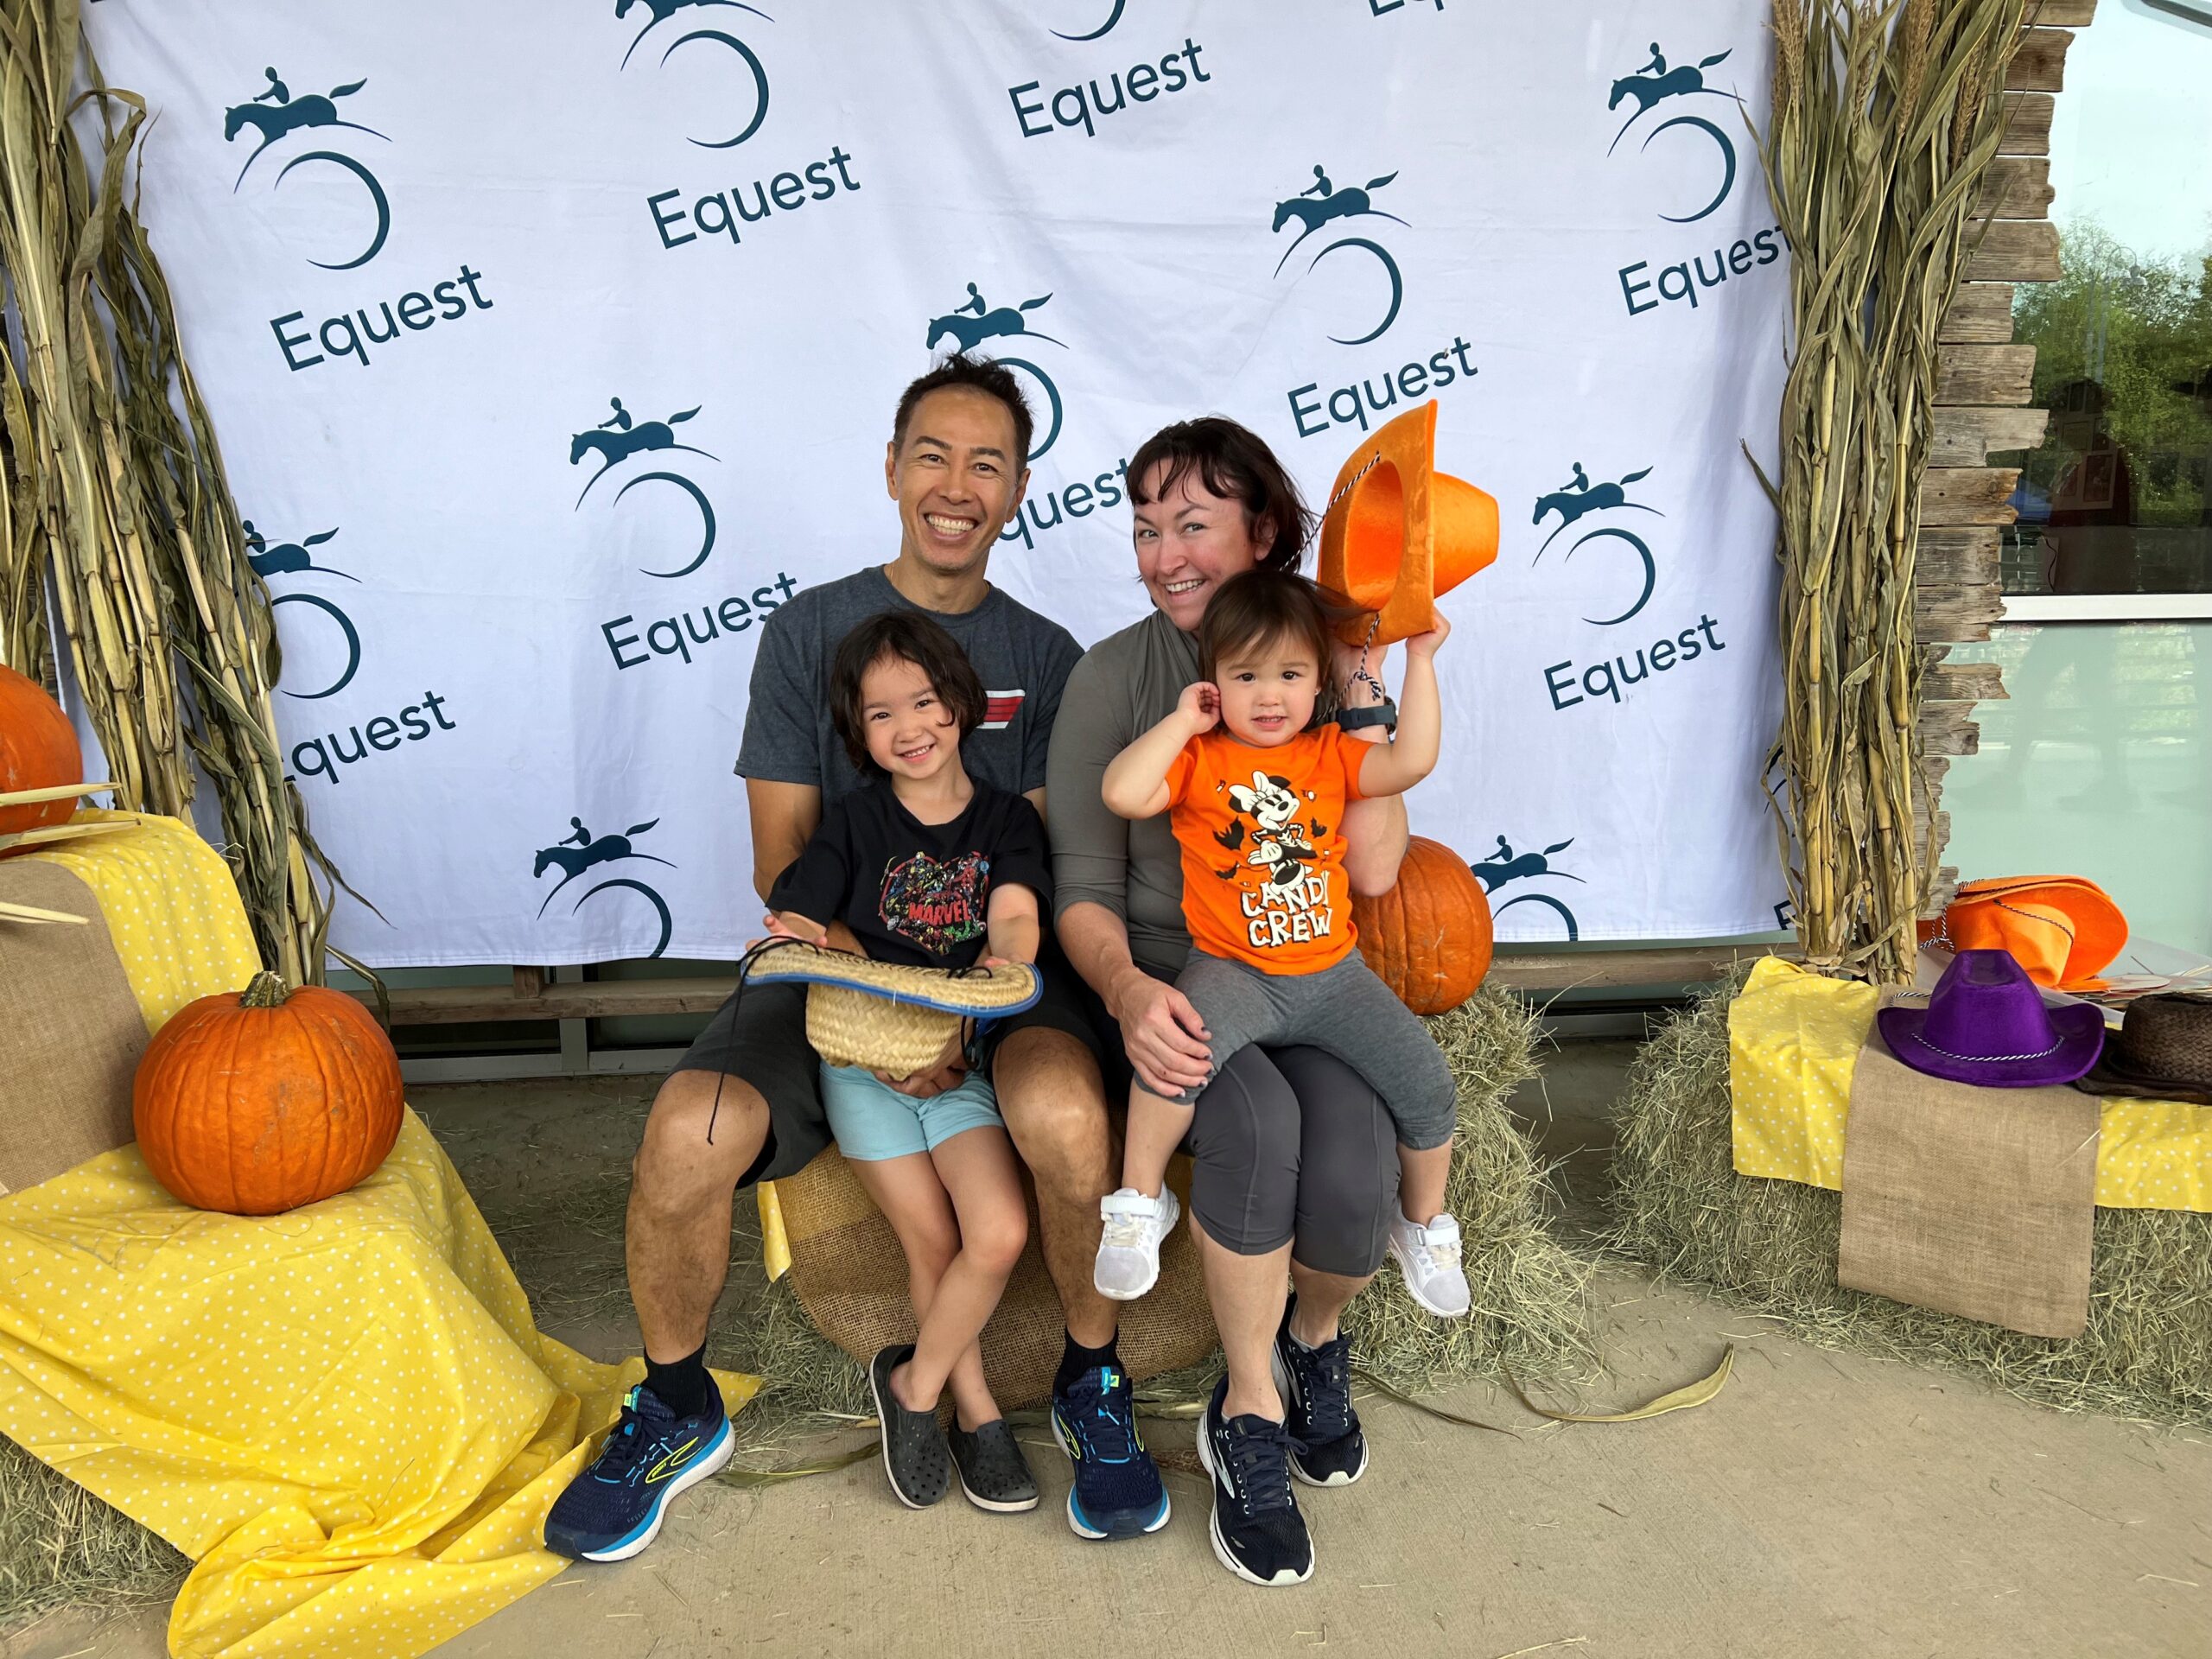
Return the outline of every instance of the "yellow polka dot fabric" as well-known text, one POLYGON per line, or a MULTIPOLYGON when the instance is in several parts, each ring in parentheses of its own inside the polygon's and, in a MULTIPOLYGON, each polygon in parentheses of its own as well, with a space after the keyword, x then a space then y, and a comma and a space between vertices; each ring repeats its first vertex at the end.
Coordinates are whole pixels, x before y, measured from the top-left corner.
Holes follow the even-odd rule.
MULTIPOLYGON (((537 1332, 524 1294, 450 1162, 411 1110, 384 1166, 349 1192, 279 1217, 246 1219, 194 1211, 168 1197, 130 1146, 0 1201, 0 1430, 195 1559, 170 1616, 170 1653, 209 1659, 412 1659, 557 1574, 567 1564, 540 1544, 545 1510, 583 1464, 643 1366, 598 1364, 537 1332)), ((194 997, 239 988, 255 966, 248 925, 222 862, 181 823, 152 819, 140 830, 76 843, 64 859, 99 898, 151 1027, 194 997)), ((716 1373, 733 1411, 753 1395, 758 1378, 716 1373)))
MULTIPOLYGON (((1761 960, 1729 1010, 1733 1165, 1738 1173, 1841 1191, 1845 1133, 1855 1058, 1872 1023, 1878 995, 1871 987, 1825 977, 1779 957, 1761 960)), ((2212 1109, 2158 1100, 2108 1097, 2102 1105, 2095 1201, 2101 1207, 2212 1212, 2212 1109)))

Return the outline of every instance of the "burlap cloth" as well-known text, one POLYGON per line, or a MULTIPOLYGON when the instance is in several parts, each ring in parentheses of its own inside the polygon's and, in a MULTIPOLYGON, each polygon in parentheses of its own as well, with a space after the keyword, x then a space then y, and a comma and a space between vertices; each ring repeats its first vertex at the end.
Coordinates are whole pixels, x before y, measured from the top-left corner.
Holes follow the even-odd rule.
MULTIPOLYGON (((863 1364, 887 1344, 912 1340, 915 1333, 905 1260, 895 1234, 834 1147, 777 1186, 790 1245, 793 1288, 817 1330, 863 1364)), ((1046 1401, 1062 1351, 1065 1329, 1060 1304, 1043 1263, 1034 1193, 1030 1193, 1030 1241, 982 1338, 987 1378, 1001 1407, 1011 1410, 1046 1401)), ((1162 1245, 1160 1280, 1147 1296, 1122 1306, 1118 1351, 1129 1375, 1137 1380, 1198 1363, 1217 1343, 1196 1249, 1185 1223, 1162 1245)), ((1189 1159, 1179 1155, 1171 1163, 1168 1181, 1188 1210, 1189 1159)))
POLYGON ((2099 1102, 2069 1087, 1978 1088, 1929 1077, 1905 1066, 1883 1045, 1878 1026, 1871 1028, 1853 1071, 1844 1157, 1838 1280, 1843 1287, 2038 1336, 2064 1338, 2081 1335, 2087 1325, 2100 1116, 2099 1102))
POLYGON ((133 1140, 132 1084, 137 1061, 150 1037, 95 895, 79 877, 51 862, 17 858, 0 861, 0 900, 89 918, 89 925, 0 923, 0 1193, 21 1191, 133 1140))

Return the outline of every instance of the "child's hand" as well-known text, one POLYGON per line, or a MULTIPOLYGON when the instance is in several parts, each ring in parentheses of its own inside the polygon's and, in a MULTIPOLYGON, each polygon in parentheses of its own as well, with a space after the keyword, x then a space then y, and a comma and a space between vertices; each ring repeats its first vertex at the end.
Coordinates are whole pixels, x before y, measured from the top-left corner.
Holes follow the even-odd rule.
POLYGON ((1176 713, 1186 724, 1193 735, 1212 731, 1220 721, 1221 700, 1218 687, 1211 681, 1198 681, 1185 688, 1178 701, 1176 713))
POLYGON ((1431 630, 1408 638, 1404 643, 1409 656, 1432 658, 1451 632, 1451 624, 1440 610, 1433 610, 1435 625, 1431 630))
POLYGON ((768 938, 790 939, 823 947, 828 944, 828 930, 794 912, 770 912, 763 918, 768 938))

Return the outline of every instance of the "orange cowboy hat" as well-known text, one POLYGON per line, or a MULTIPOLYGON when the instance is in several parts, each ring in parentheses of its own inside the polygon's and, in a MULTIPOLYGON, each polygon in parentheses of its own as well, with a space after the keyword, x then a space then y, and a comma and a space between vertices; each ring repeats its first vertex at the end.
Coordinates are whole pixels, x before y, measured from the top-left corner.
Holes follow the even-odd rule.
POLYGON ((2069 991, 2100 988, 2096 976, 2117 957, 2128 936, 2127 922, 2117 905, 2092 880, 2071 875, 2031 875, 1980 880, 1962 884, 1939 923, 1919 923, 1921 941, 1948 944, 1955 950, 1995 949, 2009 951, 2037 985, 2069 991))
POLYGON ((1434 626, 1433 600, 1494 561, 1498 549, 1499 519, 1496 498, 1459 478, 1433 472, 1437 403, 1434 399, 1386 423, 1355 449, 1338 474, 1321 530, 1318 584, 1362 614, 1339 623, 1338 632, 1348 642, 1387 645, 1434 626), (1377 619, 1370 641, 1370 616, 1377 619))

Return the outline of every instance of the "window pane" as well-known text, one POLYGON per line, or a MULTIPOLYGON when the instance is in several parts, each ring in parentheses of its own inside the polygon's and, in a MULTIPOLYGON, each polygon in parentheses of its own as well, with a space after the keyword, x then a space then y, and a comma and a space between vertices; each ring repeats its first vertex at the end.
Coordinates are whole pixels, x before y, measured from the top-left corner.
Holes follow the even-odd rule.
POLYGON ((2008 698, 1978 704, 1979 753, 1952 762, 1940 799, 1952 823, 1944 859, 1967 879, 2034 873, 2081 874, 2100 883, 2120 905, 2137 937, 2212 955, 2212 841, 2204 829, 2212 810, 2212 744, 2207 741, 2212 690, 2212 624, 2062 624, 1999 626, 1987 644, 1952 646, 1948 661, 2000 664, 2008 698))
POLYGON ((2015 294, 2015 338, 2037 346, 2034 401, 2052 412, 2044 444, 2031 453, 1991 455, 1993 464, 2022 466, 2017 524, 2005 533, 2003 588, 2011 594, 2212 593, 2212 9, 2201 16, 2122 0, 2103 6, 2071 46, 2052 132, 2051 176, 2065 274, 2056 284, 2021 284, 2015 294))

